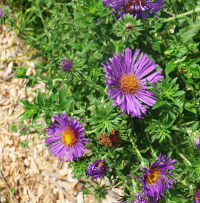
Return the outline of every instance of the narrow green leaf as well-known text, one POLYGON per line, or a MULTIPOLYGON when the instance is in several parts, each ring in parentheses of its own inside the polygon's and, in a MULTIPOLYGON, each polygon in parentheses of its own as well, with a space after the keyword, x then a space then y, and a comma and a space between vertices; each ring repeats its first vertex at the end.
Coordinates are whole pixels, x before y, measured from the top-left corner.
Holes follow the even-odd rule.
POLYGON ((39 90, 37 99, 39 107, 41 108, 43 106, 43 102, 42 95, 41 91, 39 90))
POLYGON ((33 79, 29 79, 29 80, 26 85, 25 90, 26 90, 31 86, 33 81, 31 80, 33 79))

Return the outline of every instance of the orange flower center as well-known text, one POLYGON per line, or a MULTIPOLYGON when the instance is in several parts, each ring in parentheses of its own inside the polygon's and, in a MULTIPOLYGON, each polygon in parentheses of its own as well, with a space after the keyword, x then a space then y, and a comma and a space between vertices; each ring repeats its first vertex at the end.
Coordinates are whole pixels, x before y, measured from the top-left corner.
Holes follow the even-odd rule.
POLYGON ((140 80, 138 80, 136 76, 134 74, 130 75, 132 74, 124 74, 121 79, 120 82, 120 86, 123 91, 127 94, 134 94, 138 92, 141 85, 140 80))
POLYGON ((73 146, 76 142, 77 140, 75 132, 71 129, 65 129, 62 135, 63 136, 62 141, 65 145, 69 146, 73 146))
POLYGON ((153 185, 158 181, 161 176, 161 174, 160 170, 156 168, 152 168, 149 175, 146 175, 145 179, 148 184, 149 186, 149 184, 153 184, 153 185))
POLYGON ((103 166, 104 162, 103 164, 103 161, 99 161, 95 166, 95 167, 99 167, 103 166))

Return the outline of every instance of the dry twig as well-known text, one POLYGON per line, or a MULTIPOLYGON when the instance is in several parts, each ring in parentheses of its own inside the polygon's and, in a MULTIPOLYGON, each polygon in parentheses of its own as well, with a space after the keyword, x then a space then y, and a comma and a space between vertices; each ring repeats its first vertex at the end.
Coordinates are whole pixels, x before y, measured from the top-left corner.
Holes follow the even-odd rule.
POLYGON ((18 201, 13 194, 10 189, 4 177, 3 176, 2 172, 0 170, 0 175, 3 179, 5 184, 6 184, 6 186, 8 189, 10 193, 14 199, 14 202, 20 203, 18 201))
POLYGON ((62 191, 67 198, 73 203, 77 203, 72 199, 74 198, 71 198, 63 188, 55 181, 49 177, 48 178, 49 180, 58 187, 58 189, 62 191))

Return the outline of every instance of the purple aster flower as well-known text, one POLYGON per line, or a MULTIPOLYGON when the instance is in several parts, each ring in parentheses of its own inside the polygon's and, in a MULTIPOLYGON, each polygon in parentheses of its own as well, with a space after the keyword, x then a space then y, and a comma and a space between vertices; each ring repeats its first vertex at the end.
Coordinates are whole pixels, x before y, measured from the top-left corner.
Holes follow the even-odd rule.
POLYGON ((70 71, 73 67, 73 62, 71 60, 67 59, 63 59, 62 61, 62 65, 61 70, 70 71))
POLYGON ((106 72, 105 77, 109 79, 106 82, 109 88, 107 91, 111 94, 107 95, 111 98, 109 99, 114 99, 113 107, 116 103, 123 111, 122 116, 127 112, 132 117, 137 117, 142 118, 141 112, 146 115, 146 109, 149 106, 154 106, 157 98, 153 97, 154 92, 151 93, 146 90, 152 88, 151 86, 146 87, 146 79, 151 83, 156 83, 157 81, 161 81, 162 77, 161 72, 162 68, 153 73, 151 73, 158 65, 153 62, 153 60, 148 58, 147 54, 142 53, 138 59, 139 51, 141 50, 137 49, 132 57, 132 50, 127 47, 124 54, 124 51, 121 55, 114 53, 113 58, 109 58, 110 62, 106 62, 106 65, 102 64, 106 72), (142 103, 149 105, 147 106, 143 105, 142 103))
POLYGON ((27 128, 24 126, 23 128, 22 126, 22 131, 25 132, 27 128))
POLYGON ((197 189, 194 195, 194 203, 200 203, 200 189, 197 189))
POLYGON ((197 151, 200 147, 200 134, 199 136, 195 141, 196 149, 197 151))
POLYGON ((2 17, 4 15, 4 11, 2 10, 0 10, 0 17, 2 17))
POLYGON ((142 191, 143 195, 150 199, 154 202, 156 202, 164 195, 165 191, 172 187, 174 179, 171 178, 172 175, 173 177, 173 173, 171 173, 165 172, 168 170, 176 168, 170 164, 172 164, 177 161, 167 158, 164 154, 163 156, 160 154, 156 162, 152 164, 151 163, 149 160, 149 169, 142 167, 144 168, 139 170, 145 174, 141 177, 134 176, 137 178, 140 178, 143 186, 143 190, 142 191))
POLYGON ((103 177, 105 173, 106 169, 106 164, 104 160, 97 160, 95 161, 91 164, 87 166, 86 175, 87 173, 87 175, 92 177, 92 179, 99 178, 103 177))
POLYGON ((51 144, 47 146, 50 148, 52 154, 56 156, 64 162, 65 160, 69 161, 78 160, 86 150, 84 145, 87 143, 88 139, 84 138, 85 132, 84 134, 84 129, 78 121, 77 120, 79 119, 73 120, 73 115, 69 121, 67 114, 63 113, 62 114, 53 116, 56 122, 51 122, 50 124, 51 126, 45 131, 50 137, 45 138, 45 143, 51 144))
POLYGON ((150 16, 148 15, 153 12, 156 16, 159 16, 155 13, 157 12, 163 8, 163 2, 164 4, 165 0, 158 0, 155 2, 150 1, 152 0, 102 0, 104 1, 106 6, 109 6, 113 8, 114 10, 114 12, 112 14, 118 13, 118 16, 120 16, 119 20, 122 19, 123 15, 125 15, 128 13, 132 14, 134 19, 135 16, 140 16, 144 19, 145 19, 150 16))

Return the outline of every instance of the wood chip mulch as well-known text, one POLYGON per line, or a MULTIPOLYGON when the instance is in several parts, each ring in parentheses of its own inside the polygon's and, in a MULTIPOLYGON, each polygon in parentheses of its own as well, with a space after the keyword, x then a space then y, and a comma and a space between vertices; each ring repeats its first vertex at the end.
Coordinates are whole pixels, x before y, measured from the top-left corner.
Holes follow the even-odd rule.
MULTIPOLYGON (((11 124, 18 123, 20 119, 18 117, 23 111, 23 104, 17 100, 26 98, 28 101, 32 102, 35 96, 34 90, 39 89, 43 92, 45 92, 45 84, 43 83, 37 84, 36 87, 31 87, 25 92, 25 86, 28 80, 16 79, 12 80, 13 75, 13 71, 16 67, 25 65, 26 68, 28 68, 27 75, 35 74, 35 63, 28 61, 30 57, 35 54, 37 50, 30 49, 29 45, 25 45, 22 39, 16 35, 14 31, 8 33, 6 32, 10 29, 0 24, 0 202, 5 202, 34 203, 38 202, 51 203, 69 203, 73 202, 84 203, 97 203, 92 195, 85 195, 79 190, 82 188, 82 184, 77 180, 73 180, 71 173, 72 169, 68 169, 68 162, 63 163, 49 153, 44 144, 44 135, 41 135, 39 139, 35 132, 25 136, 18 133, 12 133, 9 131, 11 124), (19 143, 25 140, 25 139, 29 140, 28 144, 29 148, 22 148, 19 143), (33 142, 32 138, 35 138, 33 142)), ((110 187, 108 190, 108 194, 103 203, 109 202, 107 203, 117 202, 119 195, 123 196, 123 190, 110 187)), ((105 178, 102 182, 102 184, 110 185, 109 181, 105 178)), ((37 121, 38 125, 44 121, 41 119, 37 121)))

